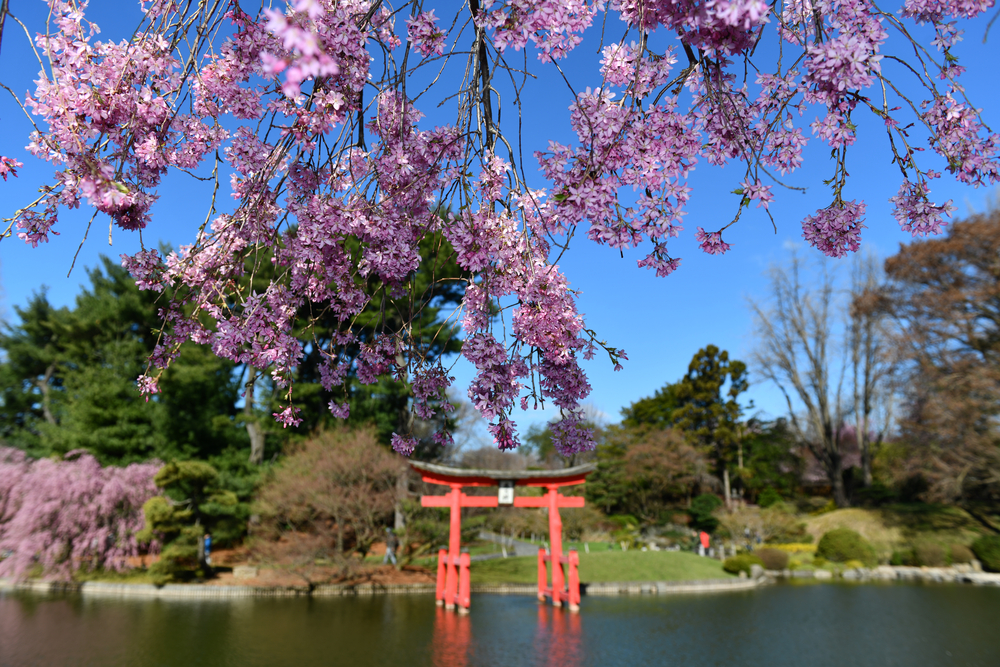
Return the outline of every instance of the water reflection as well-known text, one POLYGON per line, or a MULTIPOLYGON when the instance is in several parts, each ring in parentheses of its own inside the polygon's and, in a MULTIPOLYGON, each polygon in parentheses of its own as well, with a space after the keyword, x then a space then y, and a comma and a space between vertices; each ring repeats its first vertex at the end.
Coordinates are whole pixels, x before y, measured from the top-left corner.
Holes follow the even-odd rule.
POLYGON ((581 622, 580 613, 572 613, 561 608, 539 603, 537 627, 535 641, 536 655, 549 657, 543 662, 551 667, 576 667, 583 664, 581 622))
POLYGON ((0 667, 299 667, 309 665, 440 667, 616 667, 669 664, 673 667, 828 667, 938 667, 942 665, 989 667, 1000 665, 996 620, 1000 615, 1000 589, 983 587, 814 585, 810 586, 775 586, 747 593, 698 597, 587 597, 579 615, 520 596, 477 595, 469 617, 436 609, 431 595, 314 599, 180 600, 133 600, 0 594, 0 667))
POLYGON ((471 620, 468 615, 446 610, 442 607, 436 607, 436 613, 432 646, 434 667, 466 667, 469 663, 469 653, 471 638, 471 620))

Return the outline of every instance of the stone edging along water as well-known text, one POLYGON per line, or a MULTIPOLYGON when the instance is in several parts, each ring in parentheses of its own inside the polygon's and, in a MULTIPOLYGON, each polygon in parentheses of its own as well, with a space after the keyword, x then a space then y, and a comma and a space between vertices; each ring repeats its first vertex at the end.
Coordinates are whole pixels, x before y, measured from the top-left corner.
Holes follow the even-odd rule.
MULTIPOLYGON (((845 580, 852 581, 914 581, 940 583, 963 583, 967 584, 1000 586, 1000 573, 988 573, 965 568, 947 567, 883 566, 872 568, 863 568, 849 569, 835 575, 845 580)), ((770 578, 799 579, 813 579, 828 580, 834 578, 834 573, 824 570, 785 570, 781 571, 767 571, 766 576, 770 578)))
MULTIPOLYGON (((384 595, 389 594, 434 594, 435 584, 378 584, 372 583, 319 585, 311 587, 216 586, 196 584, 168 584, 160 587, 150 584, 95 582, 80 583, 38 580, 17 581, 0 578, 0 591, 32 591, 45 594, 72 593, 89 596, 132 598, 189 599, 219 599, 315 596, 319 597, 384 595)), ((785 570, 765 572, 761 577, 691 581, 605 582, 581 584, 581 593, 588 596, 693 594, 752 590, 780 579, 798 580, 803 579, 828 580, 835 576, 827 571, 785 570)), ((950 568, 930 568, 882 566, 877 568, 848 570, 839 574, 839 578, 850 581, 912 581, 1000 586, 1000 573, 960 572, 950 568)), ((472 585, 472 593, 537 595, 537 584, 500 583, 472 585)))
MULTIPOLYGON (((16 581, 0 578, 0 591, 29 591, 48 594, 73 593, 85 596, 181 599, 219 599, 257 597, 340 596, 360 596, 390 594, 434 594, 435 584, 347 584, 317 585, 311 589, 304 587, 215 586, 193 584, 168 584, 160 587, 150 584, 95 582, 80 583, 37 580, 16 581)), ((585 595, 704 593, 749 590, 769 583, 766 578, 754 579, 726 579, 695 581, 657 582, 609 582, 581 584, 581 592, 585 595)), ((537 584, 481 584, 472 586, 472 593, 537 595, 537 584)))

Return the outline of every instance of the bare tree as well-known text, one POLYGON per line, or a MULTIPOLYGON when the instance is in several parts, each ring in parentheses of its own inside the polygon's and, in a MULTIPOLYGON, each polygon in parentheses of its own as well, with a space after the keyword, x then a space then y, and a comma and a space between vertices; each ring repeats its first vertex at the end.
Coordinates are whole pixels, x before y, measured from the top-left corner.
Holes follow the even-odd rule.
POLYGON ((787 268, 772 267, 770 271, 771 287, 771 303, 766 307, 750 299, 750 306, 755 315, 758 344, 751 357, 757 372, 778 387, 786 400, 792 426, 797 438, 806 445, 823 467, 832 486, 835 502, 841 507, 849 504, 843 478, 841 430, 846 415, 842 399, 843 365, 835 386, 831 377, 831 357, 838 347, 832 330, 835 292, 832 276, 824 269, 816 286, 810 290, 801 283, 802 261, 794 254, 787 268), (806 408, 801 418, 795 409, 794 398, 806 408))
POLYGON ((881 304, 884 278, 878 258, 871 252, 856 256, 852 268, 846 342, 852 370, 853 398, 853 411, 856 424, 857 441, 861 456, 863 483, 866 488, 872 484, 872 462, 877 449, 887 434, 892 422, 894 393, 890 385, 893 377, 897 355, 888 330, 886 313, 881 304))

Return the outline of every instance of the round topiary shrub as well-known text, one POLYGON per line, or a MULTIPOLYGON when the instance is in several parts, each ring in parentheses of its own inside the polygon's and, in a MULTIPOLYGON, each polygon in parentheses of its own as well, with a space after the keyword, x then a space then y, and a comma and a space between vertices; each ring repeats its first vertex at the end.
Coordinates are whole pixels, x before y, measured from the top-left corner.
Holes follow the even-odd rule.
POLYGON ((914 552, 918 565, 930 567, 942 567, 947 565, 947 553, 944 547, 938 544, 930 543, 921 543, 914 546, 914 552))
POLYGON ((830 561, 842 563, 852 560, 858 560, 870 566, 876 564, 876 556, 874 548, 855 531, 845 528, 839 528, 830 531, 823 535, 817 546, 816 555, 830 561))
POLYGON ((760 558, 766 570, 783 570, 788 567, 789 559, 788 553, 780 549, 766 548, 762 548, 755 551, 755 555, 760 558))
POLYGON ((751 565, 756 564, 764 567, 763 561, 757 556, 749 554, 742 554, 725 559, 723 565, 723 569, 732 574, 738 574, 741 570, 749 576, 751 573, 751 565))
POLYGON ((971 547, 973 552, 980 562, 985 570, 993 572, 1000 572, 1000 536, 994 535, 981 537, 974 542, 971 547))
POLYGON ((952 563, 959 564, 969 563, 974 559, 974 555, 968 547, 960 544, 953 544, 950 548, 950 558, 952 563))

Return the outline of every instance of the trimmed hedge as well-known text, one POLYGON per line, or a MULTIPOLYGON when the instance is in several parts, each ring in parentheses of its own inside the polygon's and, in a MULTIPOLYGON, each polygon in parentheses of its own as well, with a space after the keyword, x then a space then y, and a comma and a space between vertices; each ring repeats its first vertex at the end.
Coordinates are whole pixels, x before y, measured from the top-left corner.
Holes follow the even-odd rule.
POLYGON ((780 549, 766 548, 760 548, 755 551, 755 555, 760 558, 766 570, 783 570, 788 567, 789 557, 788 553, 780 549))
POLYGON ((823 535, 817 546, 816 555, 830 561, 842 563, 853 560, 859 561, 871 567, 877 563, 875 549, 855 531, 845 528, 839 528, 830 531, 823 535))
POLYGON ((738 574, 741 570, 749 576, 751 573, 751 566, 754 564, 764 567, 764 562, 757 556, 749 554, 742 554, 725 559, 723 565, 723 569, 732 574, 738 574))
POLYGON ((994 535, 980 537, 971 546, 973 552, 981 563, 984 570, 992 572, 1000 572, 1000 536, 994 535))

